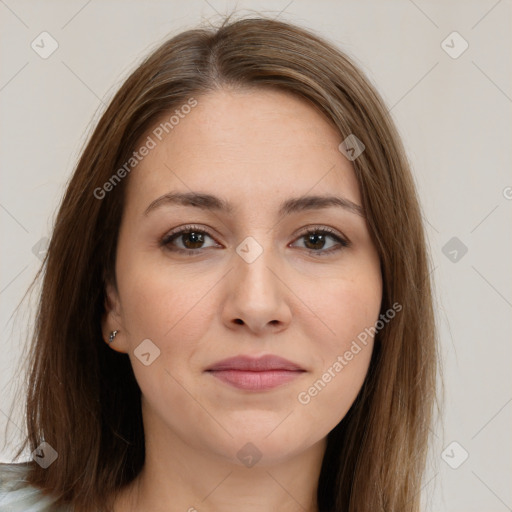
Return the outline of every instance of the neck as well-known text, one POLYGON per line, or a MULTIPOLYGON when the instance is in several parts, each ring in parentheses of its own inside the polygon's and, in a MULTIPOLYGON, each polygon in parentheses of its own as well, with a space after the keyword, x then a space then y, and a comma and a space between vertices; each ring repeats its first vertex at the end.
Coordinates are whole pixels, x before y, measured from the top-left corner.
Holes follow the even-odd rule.
POLYGON ((144 466, 137 478, 123 490, 115 504, 114 511, 177 512, 266 512, 270 511, 291 512, 317 512, 317 485, 326 444, 325 438, 301 452, 263 464, 257 463, 250 468, 218 453, 192 447, 162 425, 145 422, 146 454, 144 466))

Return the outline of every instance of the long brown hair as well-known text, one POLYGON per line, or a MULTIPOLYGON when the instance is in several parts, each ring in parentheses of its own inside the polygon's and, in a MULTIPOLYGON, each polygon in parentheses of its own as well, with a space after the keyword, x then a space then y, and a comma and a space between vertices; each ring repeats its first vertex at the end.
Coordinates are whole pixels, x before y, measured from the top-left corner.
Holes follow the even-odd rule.
POLYGON ((29 445, 31 451, 46 440, 60 455, 46 470, 32 463, 27 481, 58 497, 58 503, 71 503, 77 511, 106 510, 114 493, 135 478, 144 464, 145 450, 139 390, 127 355, 114 352, 103 342, 101 328, 106 282, 115 283, 114 267, 127 175, 100 199, 96 193, 133 154, 137 144, 163 115, 194 98, 223 87, 244 88, 273 88, 293 94, 313 104, 340 132, 340 142, 353 133, 365 146, 364 152, 353 162, 371 235, 380 255, 383 283, 382 314, 398 302, 404 309, 377 334, 369 370, 359 394, 346 416, 329 434, 318 486, 319 511, 419 511, 420 485, 425 468, 430 427, 436 402, 438 359, 427 246, 413 178, 399 136, 382 99, 366 77, 342 51, 301 27, 265 18, 247 18, 234 21, 227 18, 218 29, 201 28, 184 32, 162 44, 136 68, 113 98, 87 143, 67 188, 57 216, 47 255, 36 279, 43 278, 31 350, 26 409, 28 435, 15 458, 29 445))

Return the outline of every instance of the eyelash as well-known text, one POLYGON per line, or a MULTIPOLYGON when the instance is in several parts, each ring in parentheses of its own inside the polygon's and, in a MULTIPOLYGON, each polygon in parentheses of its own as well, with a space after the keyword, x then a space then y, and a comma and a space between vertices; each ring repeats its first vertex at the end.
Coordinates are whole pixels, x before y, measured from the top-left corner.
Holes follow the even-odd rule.
MULTIPOLYGON (((173 252, 194 256, 209 248, 189 249, 184 249, 171 246, 171 242, 180 237, 180 235, 191 233, 205 234, 214 240, 214 237, 206 230, 195 225, 187 225, 177 230, 167 234, 161 240, 160 245, 173 252)), ((337 241, 339 245, 328 249, 315 250, 313 249, 304 249, 310 254, 317 256, 325 256, 344 249, 352 245, 349 241, 340 236, 334 231, 327 227, 310 227, 296 238, 295 241, 312 234, 328 235, 337 241)))

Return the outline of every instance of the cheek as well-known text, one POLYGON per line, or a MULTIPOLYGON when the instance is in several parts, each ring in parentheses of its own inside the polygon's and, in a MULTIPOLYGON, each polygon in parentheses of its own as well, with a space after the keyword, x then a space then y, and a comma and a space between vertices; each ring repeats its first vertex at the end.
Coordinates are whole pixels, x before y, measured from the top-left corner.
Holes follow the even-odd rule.
POLYGON ((312 353, 313 374, 296 396, 298 406, 314 430, 333 429, 347 413, 355 399, 366 377, 373 349, 373 329, 379 317, 381 303, 382 287, 380 273, 373 267, 350 279, 331 280, 329 286, 323 287, 315 297, 311 293, 308 300, 315 301, 315 310, 319 317, 309 323, 309 339, 316 340, 315 349, 312 353))
POLYGON ((172 268, 164 262, 147 261, 134 256, 131 260, 127 258, 119 264, 119 291, 123 298, 122 307, 123 322, 131 356, 143 339, 150 339, 160 350, 160 357, 158 362, 170 370, 175 370, 186 366, 197 349, 198 341, 205 338, 215 312, 215 305, 212 292, 220 277, 209 273, 201 276, 179 268, 172 268))
MULTIPOLYGON (((350 349, 352 342, 376 323, 380 311, 382 295, 382 284, 380 272, 374 265, 346 272, 347 277, 325 280, 316 285, 313 292, 309 292, 305 301, 314 313, 307 315, 310 319, 305 326, 309 339, 316 340, 315 349, 320 367, 326 367, 332 363, 334 358, 350 349)), ((304 290, 301 296, 306 296, 304 290)))
POLYGON ((150 337, 161 338, 163 334, 177 328, 181 321, 185 320, 188 312, 199 302, 210 279, 194 279, 187 270, 182 267, 170 265, 159 249, 153 248, 142 250, 127 240, 124 244, 120 243, 116 271, 118 278, 119 291, 122 298, 122 313, 125 326, 134 338, 136 334, 150 337))
MULTIPOLYGON (((135 376, 147 406, 154 412, 163 416, 169 415, 165 421, 173 425, 177 422, 173 416, 173 407, 178 406, 183 418, 194 418, 198 413, 197 405, 187 392, 191 387, 189 380, 192 374, 200 371, 194 363, 194 356, 201 348, 200 340, 206 339, 215 309, 214 294, 210 292, 218 279, 210 275, 193 278, 185 272, 172 272, 158 265, 140 264, 126 269, 122 275, 128 277, 118 285, 123 298, 122 310, 124 323, 128 337, 129 355, 135 376), (159 354, 150 365, 146 366, 136 356, 137 348, 144 339, 150 339, 159 350, 159 354)), ((182 433, 186 436, 186 427, 182 433)))

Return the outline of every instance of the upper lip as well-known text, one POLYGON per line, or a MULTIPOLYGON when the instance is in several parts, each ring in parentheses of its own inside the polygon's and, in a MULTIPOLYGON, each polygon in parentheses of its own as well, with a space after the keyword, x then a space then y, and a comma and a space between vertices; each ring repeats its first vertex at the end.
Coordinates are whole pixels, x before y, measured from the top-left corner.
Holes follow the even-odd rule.
POLYGON ((306 371, 297 364, 278 356, 272 355, 266 355, 259 357, 254 357, 241 355, 219 361, 208 367, 206 371, 238 370, 247 371, 266 371, 277 370, 300 371, 306 371))

